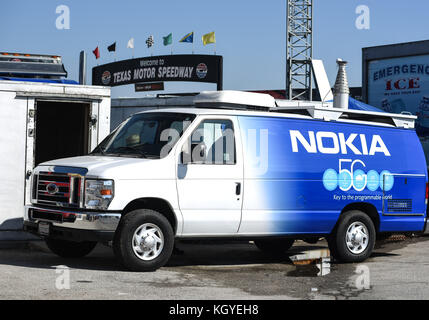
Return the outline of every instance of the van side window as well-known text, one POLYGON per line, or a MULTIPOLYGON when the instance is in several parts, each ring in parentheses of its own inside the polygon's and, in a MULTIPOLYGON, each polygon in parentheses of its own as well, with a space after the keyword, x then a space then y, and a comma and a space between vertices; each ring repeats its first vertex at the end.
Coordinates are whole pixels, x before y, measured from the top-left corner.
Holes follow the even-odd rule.
POLYGON ((230 120, 204 120, 192 134, 191 141, 192 163, 197 164, 234 165, 236 162, 235 139, 233 125, 230 120))

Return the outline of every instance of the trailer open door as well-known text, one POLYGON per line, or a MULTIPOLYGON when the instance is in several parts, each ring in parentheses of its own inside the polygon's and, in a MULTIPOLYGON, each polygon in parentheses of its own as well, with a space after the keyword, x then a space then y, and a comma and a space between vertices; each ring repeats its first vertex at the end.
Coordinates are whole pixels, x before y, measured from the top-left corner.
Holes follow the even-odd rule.
POLYGON ((25 204, 28 205, 31 201, 31 196, 30 192, 31 184, 30 178, 32 171, 38 164, 51 160, 70 157, 86 155, 95 147, 98 142, 98 123, 97 119, 99 110, 99 102, 56 100, 46 100, 29 98, 27 104, 28 108, 27 113, 26 162, 26 178, 25 204))

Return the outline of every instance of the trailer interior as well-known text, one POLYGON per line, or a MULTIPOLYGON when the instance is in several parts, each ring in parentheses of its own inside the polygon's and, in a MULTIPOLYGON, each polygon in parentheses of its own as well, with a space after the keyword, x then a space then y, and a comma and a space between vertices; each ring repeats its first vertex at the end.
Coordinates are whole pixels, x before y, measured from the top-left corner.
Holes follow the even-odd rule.
POLYGON ((78 156, 84 155, 88 153, 88 142, 90 114, 90 103, 59 101, 48 101, 38 100, 36 105, 35 130, 35 166, 43 162, 55 159, 78 156))

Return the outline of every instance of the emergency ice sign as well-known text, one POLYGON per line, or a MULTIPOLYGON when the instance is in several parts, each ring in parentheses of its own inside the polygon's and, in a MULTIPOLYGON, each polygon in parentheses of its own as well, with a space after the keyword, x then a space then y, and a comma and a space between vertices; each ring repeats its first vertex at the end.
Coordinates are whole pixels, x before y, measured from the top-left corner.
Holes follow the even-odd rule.
POLYGON ((382 109, 387 112, 396 113, 400 113, 406 111, 418 116, 417 124, 417 128, 429 130, 429 55, 422 55, 420 56, 406 57, 390 59, 376 60, 369 62, 368 75, 368 103, 382 109))

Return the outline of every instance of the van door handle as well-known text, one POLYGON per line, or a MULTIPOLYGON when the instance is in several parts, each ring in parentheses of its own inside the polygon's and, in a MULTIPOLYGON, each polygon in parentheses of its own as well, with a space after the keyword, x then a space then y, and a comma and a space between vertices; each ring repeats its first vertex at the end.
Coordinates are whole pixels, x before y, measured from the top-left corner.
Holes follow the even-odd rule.
POLYGON ((236 183, 236 194, 237 196, 241 194, 241 183, 236 183))

